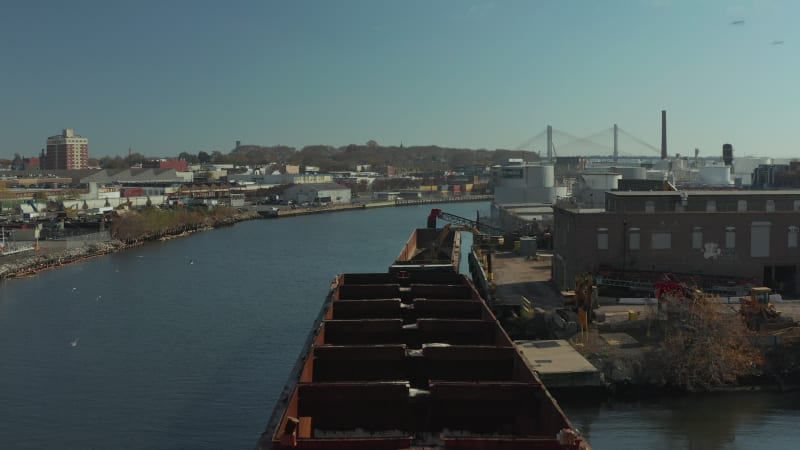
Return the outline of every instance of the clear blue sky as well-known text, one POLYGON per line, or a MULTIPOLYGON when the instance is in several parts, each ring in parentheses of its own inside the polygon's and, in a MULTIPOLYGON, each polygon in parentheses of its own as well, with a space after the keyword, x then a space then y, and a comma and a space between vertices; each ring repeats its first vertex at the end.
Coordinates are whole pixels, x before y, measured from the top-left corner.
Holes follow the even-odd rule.
POLYGON ((148 156, 169 156, 184 151, 230 151, 237 139, 250 144, 303 146, 313 144, 345 145, 374 139, 382 144, 433 145, 474 148, 515 148, 551 125, 579 137, 617 125, 656 146, 660 145, 660 110, 668 110, 670 153, 689 153, 697 146, 703 155, 720 154, 723 142, 734 143, 735 155, 800 156, 797 132, 800 118, 800 2, 792 0, 701 1, 693 0, 478 1, 462 0, 390 1, 370 0, 268 1, 146 0, 6 0, 0 7, 0 157, 37 154, 49 136, 69 127, 90 139, 90 157, 125 154, 129 148, 148 156))

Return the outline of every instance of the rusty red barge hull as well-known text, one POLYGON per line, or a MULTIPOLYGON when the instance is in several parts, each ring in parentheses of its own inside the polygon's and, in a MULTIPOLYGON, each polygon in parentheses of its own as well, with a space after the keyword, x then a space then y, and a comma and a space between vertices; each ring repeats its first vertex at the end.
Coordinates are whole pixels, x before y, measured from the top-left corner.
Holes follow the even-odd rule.
POLYGON ((303 352, 256 448, 263 449, 544 449, 589 448, 531 368, 525 362, 469 279, 458 273, 453 265, 436 270, 407 264, 384 273, 344 274, 336 277, 303 352))

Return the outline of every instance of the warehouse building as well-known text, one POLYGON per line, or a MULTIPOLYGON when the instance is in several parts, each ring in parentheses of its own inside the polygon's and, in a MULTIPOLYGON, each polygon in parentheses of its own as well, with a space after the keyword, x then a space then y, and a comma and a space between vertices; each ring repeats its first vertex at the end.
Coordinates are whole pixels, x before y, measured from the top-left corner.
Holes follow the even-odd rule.
POLYGON ((554 206, 554 235, 553 280, 564 289, 573 287, 575 275, 585 272, 597 273, 603 271, 693 274, 697 277, 735 277, 772 288, 785 296, 797 296, 800 292, 798 281, 800 214, 800 190, 770 191, 703 191, 606 192, 605 208, 585 209, 566 203, 554 206))

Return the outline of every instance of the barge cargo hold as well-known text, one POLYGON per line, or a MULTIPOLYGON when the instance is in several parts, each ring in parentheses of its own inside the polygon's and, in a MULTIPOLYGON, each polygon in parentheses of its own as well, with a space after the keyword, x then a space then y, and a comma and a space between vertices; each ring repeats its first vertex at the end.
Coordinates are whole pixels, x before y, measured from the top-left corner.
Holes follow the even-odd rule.
POLYGON ((416 229, 411 235, 389 271, 408 270, 421 270, 457 272, 460 265, 461 255, 461 236, 459 232, 449 226, 442 228, 424 228, 416 229))
POLYGON ((344 274, 336 277, 303 351, 278 402, 256 449, 589 449, 589 444, 581 438, 531 367, 527 365, 469 279, 452 268, 433 271, 411 266, 385 273, 344 274))

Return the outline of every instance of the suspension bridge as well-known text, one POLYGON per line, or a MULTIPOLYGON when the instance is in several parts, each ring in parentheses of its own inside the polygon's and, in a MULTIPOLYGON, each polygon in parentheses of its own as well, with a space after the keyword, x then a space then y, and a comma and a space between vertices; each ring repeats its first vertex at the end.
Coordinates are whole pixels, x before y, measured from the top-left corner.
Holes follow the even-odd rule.
POLYGON ((618 126, 610 127, 583 137, 576 136, 568 132, 549 126, 544 130, 526 141, 515 148, 517 150, 537 151, 541 156, 558 157, 594 156, 618 156, 625 157, 644 156, 648 157, 661 155, 661 149, 638 137, 618 126))

